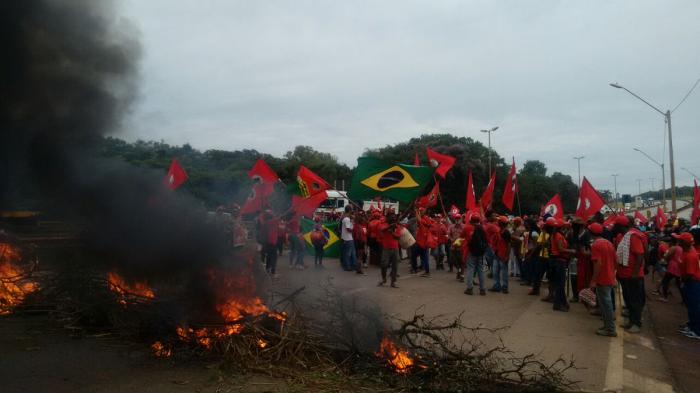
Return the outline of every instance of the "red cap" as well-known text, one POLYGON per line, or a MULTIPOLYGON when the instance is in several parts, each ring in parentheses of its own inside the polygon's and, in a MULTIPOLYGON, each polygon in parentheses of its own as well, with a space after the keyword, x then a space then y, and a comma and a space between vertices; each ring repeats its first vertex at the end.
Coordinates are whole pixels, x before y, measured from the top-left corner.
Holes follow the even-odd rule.
POLYGON ((672 233, 672 237, 684 243, 688 244, 692 244, 694 239, 693 240, 693 236, 690 233, 686 232, 679 234, 672 233))
POLYGON ((597 223, 593 223, 588 226, 589 231, 594 234, 599 235, 603 233, 603 226, 599 223, 595 222, 597 223))
POLYGON ((623 215, 619 215, 621 216, 617 216, 614 222, 615 225, 628 226, 630 225, 629 219, 625 216, 623 215))

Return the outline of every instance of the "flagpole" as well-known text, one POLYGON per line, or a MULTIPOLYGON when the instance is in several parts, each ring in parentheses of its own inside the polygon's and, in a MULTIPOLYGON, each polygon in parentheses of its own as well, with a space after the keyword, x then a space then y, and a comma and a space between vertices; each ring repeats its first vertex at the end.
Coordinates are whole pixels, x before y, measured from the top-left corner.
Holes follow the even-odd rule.
MULTIPOLYGON (((438 198, 440 202, 444 216, 449 220, 449 218, 446 211, 441 195, 441 191, 442 190, 438 189, 438 198)), ((435 175, 434 176, 434 180, 436 184, 439 184, 439 182, 435 175)))
POLYGON ((517 187, 517 179, 516 181, 516 198, 518 206, 518 213, 520 217, 522 217, 521 204, 520 205, 519 192, 519 187, 517 187))

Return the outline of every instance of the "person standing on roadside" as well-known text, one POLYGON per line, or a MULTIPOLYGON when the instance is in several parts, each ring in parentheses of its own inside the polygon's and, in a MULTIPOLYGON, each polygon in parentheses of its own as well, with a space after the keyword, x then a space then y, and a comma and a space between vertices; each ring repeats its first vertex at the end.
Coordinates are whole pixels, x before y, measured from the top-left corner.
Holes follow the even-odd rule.
POLYGON ((386 222, 380 224, 380 235, 382 248, 381 265, 381 280, 378 285, 383 286, 387 281, 387 270, 390 269, 391 287, 397 288, 396 282, 397 278, 398 263, 399 257, 399 240, 403 227, 397 223, 397 215, 392 211, 386 215, 386 222))
POLYGON ((463 243, 466 248, 467 260, 467 269, 466 273, 467 289, 463 292, 468 295, 473 295, 473 285, 474 274, 476 273, 479 279, 480 295, 482 296, 486 295, 485 285, 484 264, 484 260, 488 247, 487 235, 481 223, 481 216, 477 213, 472 213, 470 220, 470 225, 465 226, 463 233, 464 242, 463 243))
POLYGON ((554 274, 549 278, 552 284, 553 294, 553 310, 567 312, 569 311, 569 305, 567 300, 565 291, 566 285, 566 272, 571 256, 575 253, 574 249, 569 248, 568 242, 563 232, 566 223, 562 219, 557 219, 551 224, 553 228, 551 236, 550 259, 550 271, 554 274))
POLYGON ((635 334, 641 332, 641 317, 645 301, 644 282, 644 258, 646 247, 646 241, 645 237, 642 233, 635 229, 630 229, 630 219, 625 216, 620 216, 615 219, 613 232, 617 234, 616 241, 617 278, 621 285, 624 299, 627 306, 629 318, 628 322, 621 326, 629 333, 635 334))
POLYGON ((591 250, 592 274, 590 284, 590 288, 595 290, 598 307, 602 314, 604 326, 596 331, 597 335, 615 337, 617 336, 614 320, 613 301, 615 281, 615 268, 616 256, 615 249, 612 243, 602 237, 604 229, 602 225, 598 223, 593 223, 587 227, 592 239, 591 250))
POLYGON ((342 245, 341 262, 342 268, 346 271, 351 271, 356 270, 358 274, 363 274, 361 264, 357 263, 356 251, 353 236, 353 230, 354 226, 353 217, 353 210, 351 205, 347 205, 345 208, 345 212, 341 221, 341 240, 343 241, 342 245))
POLYGON ((508 293, 509 267, 509 259, 511 247, 511 234, 507 227, 509 222, 508 218, 505 216, 501 216, 497 218, 499 233, 493 238, 492 243, 494 250, 494 256, 492 269, 494 282, 493 287, 489 289, 489 291, 496 292, 508 293))

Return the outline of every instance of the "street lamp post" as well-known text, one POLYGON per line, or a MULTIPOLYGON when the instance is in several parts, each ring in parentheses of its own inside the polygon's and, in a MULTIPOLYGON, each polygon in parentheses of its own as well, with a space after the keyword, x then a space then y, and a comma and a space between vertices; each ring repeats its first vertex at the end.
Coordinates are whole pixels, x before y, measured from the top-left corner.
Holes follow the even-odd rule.
POLYGON ((491 174, 491 133, 496 131, 499 127, 497 126, 490 129, 482 129, 481 132, 486 133, 488 133, 488 165, 489 171, 488 175, 490 178, 491 174))
POLYGON ((578 184, 579 190, 581 187, 581 176, 580 161, 586 157, 582 155, 582 156, 573 157, 573 159, 577 160, 578 166, 578 184))
MULTIPOLYGON (((650 161, 660 166, 662 174, 662 197, 663 209, 666 210, 666 198, 665 175, 665 167, 663 163, 660 163, 653 158, 651 156, 640 149, 636 148, 632 149, 646 156, 650 161)), ((652 185, 653 183, 653 178, 652 180, 652 185)), ((653 189, 653 184, 652 187, 653 189)))
POLYGON ((691 175, 692 176, 693 176, 696 181, 699 177, 695 174, 686 168, 685 167, 681 167, 681 169, 685 171, 691 175))
POLYGON ((619 174, 612 174, 612 176, 614 179, 614 204, 616 211, 619 207, 618 205, 617 190, 617 181, 616 181, 619 174))
POLYGON ((671 116, 671 111, 667 110, 665 113, 628 89, 616 83, 609 83, 612 87, 624 90, 643 102, 662 115, 665 119, 668 131, 669 151, 669 157, 671 181, 671 191, 672 209, 672 213, 676 215, 676 200, 675 177, 675 172, 673 150, 671 116))

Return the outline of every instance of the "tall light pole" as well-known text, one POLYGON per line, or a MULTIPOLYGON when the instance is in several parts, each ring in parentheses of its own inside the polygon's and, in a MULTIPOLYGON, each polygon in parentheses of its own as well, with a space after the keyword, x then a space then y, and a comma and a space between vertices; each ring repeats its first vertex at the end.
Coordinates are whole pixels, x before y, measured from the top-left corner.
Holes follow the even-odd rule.
POLYGON ((614 179, 614 203, 616 211, 618 208, 617 188, 617 181, 616 181, 619 174, 612 174, 612 176, 614 179))
POLYGON ((672 214, 676 214, 676 199, 675 176, 672 135, 671 116, 671 111, 668 109, 665 113, 628 89, 616 83, 609 83, 612 87, 624 90, 643 102, 662 115, 666 121, 668 131, 669 151, 669 157, 671 181, 672 214))
POLYGON ((690 174, 690 175, 694 177, 694 178, 696 181, 699 177, 692 172, 686 168, 685 167, 681 167, 681 169, 685 171, 690 174))
POLYGON ((649 155, 640 149, 636 148, 632 149, 646 156, 650 161, 660 166, 662 174, 662 199, 663 209, 666 210, 666 198, 665 175, 665 167, 663 163, 660 163, 649 155))
POLYGON ((488 165, 489 171, 488 175, 490 178, 491 174, 491 133, 496 131, 496 130, 500 127, 496 126, 489 129, 482 129, 481 132, 486 133, 488 133, 488 165))
POLYGON ((578 184, 579 190, 581 187, 581 176, 580 161, 586 157, 584 156, 576 156, 578 157, 573 157, 573 159, 577 160, 578 166, 578 184))

